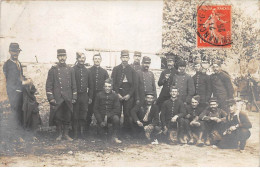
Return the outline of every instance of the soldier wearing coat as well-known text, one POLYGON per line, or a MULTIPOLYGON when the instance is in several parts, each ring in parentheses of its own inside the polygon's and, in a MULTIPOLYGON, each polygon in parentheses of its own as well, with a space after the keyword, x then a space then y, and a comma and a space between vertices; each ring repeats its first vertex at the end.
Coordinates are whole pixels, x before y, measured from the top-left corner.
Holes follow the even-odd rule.
POLYGON ((91 67, 89 69, 92 81, 93 81, 93 97, 91 105, 90 103, 89 105, 87 117, 87 122, 86 127, 88 131, 92 120, 92 116, 94 112, 93 110, 94 106, 95 98, 98 93, 102 91, 103 91, 104 86, 105 82, 105 80, 109 78, 109 76, 107 70, 106 70, 100 66, 100 65, 102 61, 102 57, 99 52, 93 55, 93 61, 94 65, 91 67))
POLYGON ((113 83, 113 87, 114 91, 118 94, 120 102, 121 108, 123 107, 124 120, 123 127, 125 131, 127 136, 131 134, 132 130, 131 125, 132 127, 132 119, 130 113, 132 106, 133 108, 134 102, 134 93, 137 87, 137 76, 135 70, 128 64, 129 58, 129 51, 127 50, 122 50, 121 53, 121 59, 122 63, 119 65, 113 68, 112 75, 113 83))
POLYGON ((138 136, 139 138, 139 134, 143 135, 143 133, 150 142, 151 138, 151 135, 153 132, 160 131, 159 122, 159 110, 158 106, 154 104, 155 96, 153 91, 149 92, 146 92, 145 95, 145 102, 141 105, 135 105, 135 106, 131 111, 131 115, 133 119, 134 123, 134 125, 133 127, 135 132, 138 136))
POLYGON ((202 71, 201 61, 197 60, 195 62, 194 68, 195 67, 196 73, 193 77, 192 76, 193 80, 195 88, 195 95, 199 95, 200 97, 200 102, 199 100, 200 106, 203 106, 205 109, 208 105, 208 102, 211 96, 212 92, 211 85, 210 76, 203 72, 202 71))
POLYGON ((18 59, 19 54, 21 50, 18 43, 11 43, 9 47, 9 52, 11 56, 4 64, 3 67, 3 72, 5 76, 6 80, 6 88, 8 97, 11 107, 11 108, 15 115, 16 120, 18 125, 22 125, 23 120, 22 113, 23 96, 22 91, 22 83, 24 79, 22 66, 18 59))
POLYGON ((158 98, 156 102, 156 103, 159 107, 160 111, 161 109, 161 107, 164 102, 165 101, 169 99, 170 99, 170 87, 172 83, 172 79, 173 77, 177 72, 177 71, 174 66, 175 56, 171 53, 167 54, 166 53, 167 65, 168 68, 161 72, 158 82, 158 86, 163 86, 160 93, 158 98))
POLYGON ((134 53, 133 60, 134 58, 134 62, 131 64, 130 65, 136 72, 142 69, 142 68, 140 64, 141 57, 142 53, 137 51, 135 51, 134 53))
POLYGON ((112 81, 111 79, 107 79, 104 86, 104 90, 98 93, 95 100, 94 110, 94 114, 97 120, 98 130, 98 134, 103 136, 102 132, 104 128, 108 128, 108 123, 112 124, 113 131, 112 138, 113 142, 118 143, 123 143, 118 138, 118 133, 120 126, 120 107, 119 98, 117 94, 113 92, 112 91, 113 86, 112 81))
POLYGON ((186 66, 185 60, 184 62, 183 60, 178 63, 178 72, 173 77, 172 85, 176 86, 178 88, 179 96, 178 96, 185 104, 189 104, 191 100, 192 96, 194 96, 195 92, 194 82, 193 81, 192 77, 185 72, 186 66))
POLYGON ((253 127, 247 115, 248 114, 243 111, 241 111, 237 110, 236 102, 233 98, 227 101, 230 111, 226 118, 227 118, 226 129, 223 134, 223 139, 219 142, 218 146, 221 148, 226 149, 234 149, 238 148, 239 151, 243 152, 246 144, 246 142, 251 135, 249 129, 253 127))
POLYGON ((84 66, 86 58, 84 53, 77 52, 76 54, 77 60, 77 64, 73 67, 75 72, 75 77, 77 88, 77 100, 73 107, 74 112, 73 110, 72 125, 74 134, 74 138, 78 138, 78 131, 80 131, 81 136, 83 136, 84 130, 86 123, 87 114, 88 110, 88 104, 92 104, 93 92, 93 83, 90 71, 84 66))
POLYGON ((145 99, 145 94, 148 92, 153 92, 153 94, 155 98, 156 101, 157 97, 157 94, 156 89, 155 80, 153 72, 149 71, 149 67, 151 62, 151 58, 146 56, 144 56, 142 60, 142 69, 138 71, 137 70, 138 82, 138 86, 136 96, 137 94, 137 100, 139 100, 142 106, 143 103, 144 105, 145 99))
POLYGON ((46 84, 46 90, 47 98, 50 104, 50 111, 49 126, 56 126, 58 132, 58 136, 56 140, 60 141, 63 137, 70 141, 74 140, 68 136, 69 126, 71 122, 73 109, 73 105, 76 101, 77 97, 77 89, 74 69, 69 66, 65 63, 67 57, 65 49, 57 49, 57 57, 59 61, 57 65, 51 67, 48 73, 46 84))
POLYGON ((217 98, 219 105, 219 107, 228 112, 228 108, 229 109, 227 105, 226 100, 233 99, 234 91, 233 85, 232 84, 231 79, 228 73, 222 70, 221 69, 221 62, 219 61, 215 61, 215 62, 213 65, 214 75, 213 73, 210 77, 212 88, 213 96, 217 98))

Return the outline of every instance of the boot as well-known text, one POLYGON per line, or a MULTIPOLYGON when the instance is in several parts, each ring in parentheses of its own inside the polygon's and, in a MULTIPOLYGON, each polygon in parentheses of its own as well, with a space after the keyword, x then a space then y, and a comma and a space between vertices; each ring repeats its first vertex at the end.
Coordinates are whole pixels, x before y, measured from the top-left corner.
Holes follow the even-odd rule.
POLYGON ((68 132, 69 134, 69 127, 70 126, 66 125, 64 127, 64 138, 69 141, 73 141, 73 140, 70 136, 69 138, 68 132))
POLYGON ((204 144, 200 138, 199 141, 198 139, 196 145, 200 147, 204 145, 204 144))
POLYGON ((57 124, 56 129, 58 133, 58 138, 57 136, 56 141, 60 141, 62 138, 62 125, 58 125, 57 124))
POLYGON ((194 144, 194 140, 192 136, 188 142, 189 145, 193 145, 194 144))
POLYGON ((113 143, 114 142, 118 144, 121 144, 123 142, 116 137, 113 137, 112 141, 113 139, 113 143))

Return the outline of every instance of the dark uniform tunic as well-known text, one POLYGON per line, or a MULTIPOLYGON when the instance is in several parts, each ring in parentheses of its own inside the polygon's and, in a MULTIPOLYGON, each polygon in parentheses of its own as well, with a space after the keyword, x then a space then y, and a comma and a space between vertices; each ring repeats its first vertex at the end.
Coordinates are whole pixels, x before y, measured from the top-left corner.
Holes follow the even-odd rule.
POLYGON ((120 102, 121 106, 123 106, 124 122, 125 129, 126 128, 130 128, 132 120, 131 119, 130 111, 133 106, 134 102, 134 97, 133 97, 135 90, 137 87, 137 76, 135 70, 129 65, 127 65, 124 69, 121 63, 120 65, 117 66, 113 68, 112 74, 113 84, 113 88, 116 93, 121 95, 123 97, 127 95, 130 95, 130 99, 129 99, 126 101, 124 100, 120 102))
POLYGON ((177 123, 172 123, 171 120, 175 115, 178 115, 178 117, 177 121, 179 125, 179 128, 183 128, 184 123, 184 119, 183 119, 186 114, 185 108, 183 103, 180 99, 176 99, 173 101, 172 99, 168 99, 170 100, 167 100, 163 103, 161 111, 161 117, 162 127, 166 126, 169 129, 175 128, 177 127, 177 123))
POLYGON ((161 104, 162 106, 163 102, 169 99, 170 99, 170 95, 169 90, 170 92, 170 87, 172 83, 173 76, 177 73, 177 70, 174 68, 170 69, 165 69, 160 75, 158 82, 158 86, 163 86, 160 93, 158 98, 156 102, 160 109, 161 109, 161 104), (165 76, 166 74, 170 74, 170 77, 166 80, 165 76))
POLYGON ((213 74, 210 76, 212 88, 213 96, 217 98, 219 105, 219 107, 223 109, 224 109, 227 113, 228 109, 226 105, 226 100, 234 98, 233 97, 234 91, 230 77, 227 72, 221 71, 222 72, 213 74))
POLYGON ((87 116, 87 128, 90 125, 92 116, 93 115, 93 111, 95 100, 96 95, 100 92, 103 91, 104 86, 105 82, 106 79, 109 78, 108 72, 104 69, 102 67, 92 66, 93 67, 89 68, 90 73, 92 81, 93 81, 93 97, 92 102, 89 106, 88 111, 89 109, 87 116))
POLYGON ((23 121, 22 118, 22 101, 23 103, 22 97, 23 99, 22 90, 22 81, 24 77, 23 74, 23 70, 19 61, 14 61, 10 59, 6 61, 3 66, 3 72, 6 78, 6 87, 7 93, 11 107, 15 113, 16 114, 17 123, 21 125, 23 121))
POLYGON ((237 113, 232 116, 229 114, 227 117, 226 129, 231 128, 229 127, 238 125, 238 128, 230 133, 232 134, 227 134, 223 137, 218 146, 221 148, 226 148, 224 149, 232 148, 236 148, 238 147, 238 143, 240 143, 239 145, 240 149, 244 149, 245 145, 246 145, 246 141, 251 135, 249 129, 252 128, 252 125, 246 113, 242 111, 237 113))
POLYGON ((193 80, 190 75, 189 75, 185 73, 177 73, 173 78, 172 86, 173 85, 174 85, 178 88, 179 96, 178 96, 182 101, 187 103, 191 103, 191 99, 192 97, 195 93, 195 89, 193 80))
POLYGON ((129 65, 136 71, 136 72, 141 70, 142 68, 140 64, 141 63, 137 63, 135 62, 129 65))
POLYGON ((200 97, 200 104, 202 104, 206 106, 206 104, 209 100, 211 96, 212 92, 210 78, 211 77, 206 74, 201 72, 196 72, 196 74, 192 77, 194 82, 195 90, 195 95, 199 95, 200 97))
POLYGON ((115 135, 119 129, 120 124, 119 120, 120 112, 120 105, 119 98, 117 94, 113 92, 109 93, 105 93, 105 91, 102 91, 98 93, 95 100, 94 110, 94 114, 97 120, 98 124, 99 127, 100 125, 100 123, 104 121, 105 116, 107 116, 107 122, 113 124, 113 130, 115 135))
POLYGON ((77 89, 74 69, 70 67, 65 64, 61 64, 59 63, 51 68, 48 73, 47 81, 46 82, 46 90, 47 98, 49 102, 53 99, 55 99, 57 104, 55 106, 53 105, 50 106, 51 111, 50 114, 49 125, 51 126, 55 125, 54 122, 60 121, 66 124, 70 124, 73 109, 72 100, 76 100, 77 98, 77 89))
POLYGON ((73 118, 73 122, 76 123, 80 120, 81 121, 86 121, 87 114, 88 108, 88 100, 93 98, 93 83, 92 78, 90 74, 90 72, 83 64, 82 66, 78 64, 73 67, 75 72, 75 76, 77 88, 77 101, 74 105, 73 118))
POLYGON ((143 103, 144 105, 145 97, 146 92, 153 92, 156 100, 157 96, 155 81, 154 75, 151 71, 147 71, 141 70, 137 72, 138 80, 138 97, 142 106, 143 103))

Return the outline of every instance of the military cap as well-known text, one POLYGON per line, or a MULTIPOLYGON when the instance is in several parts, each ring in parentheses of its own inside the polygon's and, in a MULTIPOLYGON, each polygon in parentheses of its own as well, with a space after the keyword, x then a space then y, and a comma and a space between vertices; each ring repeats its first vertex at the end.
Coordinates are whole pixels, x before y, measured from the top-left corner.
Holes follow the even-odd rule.
POLYGON ((113 80, 111 78, 107 78, 105 81, 105 83, 107 83, 113 85, 113 80))
POLYGON ((129 56, 129 51, 127 50, 122 50, 121 52, 121 56, 129 56))
POLYGON ((17 52, 18 51, 23 51, 19 48, 19 44, 17 43, 10 43, 9 47, 9 51, 17 52))
POLYGON ((209 101, 209 103, 214 102, 218 102, 216 97, 211 97, 209 101))
POLYGON ((141 52, 137 51, 135 51, 134 54, 134 56, 141 56, 141 52))
POLYGON ((95 53, 93 56, 93 57, 96 56, 101 56, 101 54, 99 53, 95 53))
POLYGON ((186 67, 186 62, 183 60, 181 60, 179 61, 177 66, 180 67, 186 67))
POLYGON ((151 58, 147 56, 144 56, 142 60, 142 63, 151 63, 151 58))
POLYGON ((170 91, 173 89, 178 89, 177 86, 173 85, 170 87, 170 91))
POLYGON ((76 58, 78 58, 83 57, 81 56, 85 54, 81 52, 76 52, 76 58))
POLYGON ((58 49, 57 52, 57 56, 61 56, 66 55, 66 50, 64 49, 58 49))
POLYGON ((198 95, 196 95, 191 98, 199 102, 200 100, 200 96, 198 95))
POLYGON ((175 61, 175 54, 171 53, 168 53, 164 56, 166 56, 167 61, 171 60, 175 61))
POLYGON ((154 92, 152 91, 148 91, 144 93, 146 94, 144 95, 150 95, 155 96, 154 92))
POLYGON ((226 101, 229 107, 230 106, 231 106, 237 103, 236 102, 234 99, 230 99, 226 100, 226 101))

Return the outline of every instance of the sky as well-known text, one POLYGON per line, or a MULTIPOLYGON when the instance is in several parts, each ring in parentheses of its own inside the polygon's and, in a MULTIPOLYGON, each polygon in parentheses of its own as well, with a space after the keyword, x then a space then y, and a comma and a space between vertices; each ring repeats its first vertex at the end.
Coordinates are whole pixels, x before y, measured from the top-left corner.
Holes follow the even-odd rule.
MULTIPOLYGON (((19 43, 22 50, 19 57, 20 62, 35 62, 35 56, 37 56, 39 62, 53 62, 57 61, 57 48, 63 48, 67 50, 68 57, 67 62, 74 64, 77 50, 84 52, 84 48, 93 48, 119 50, 127 49, 131 51, 138 51, 154 53, 158 52, 161 48, 162 38, 162 15, 163 1, 39 1, 7 2, 5 1, 1 3, 1 38, 1 42, 0 61, 4 61, 9 58, 8 47, 11 42, 15 42, 19 43)), ((111 60, 120 53, 104 54, 104 65, 108 62, 113 65, 118 64, 111 60)), ((93 53, 87 53, 87 60, 91 60, 93 53)))

